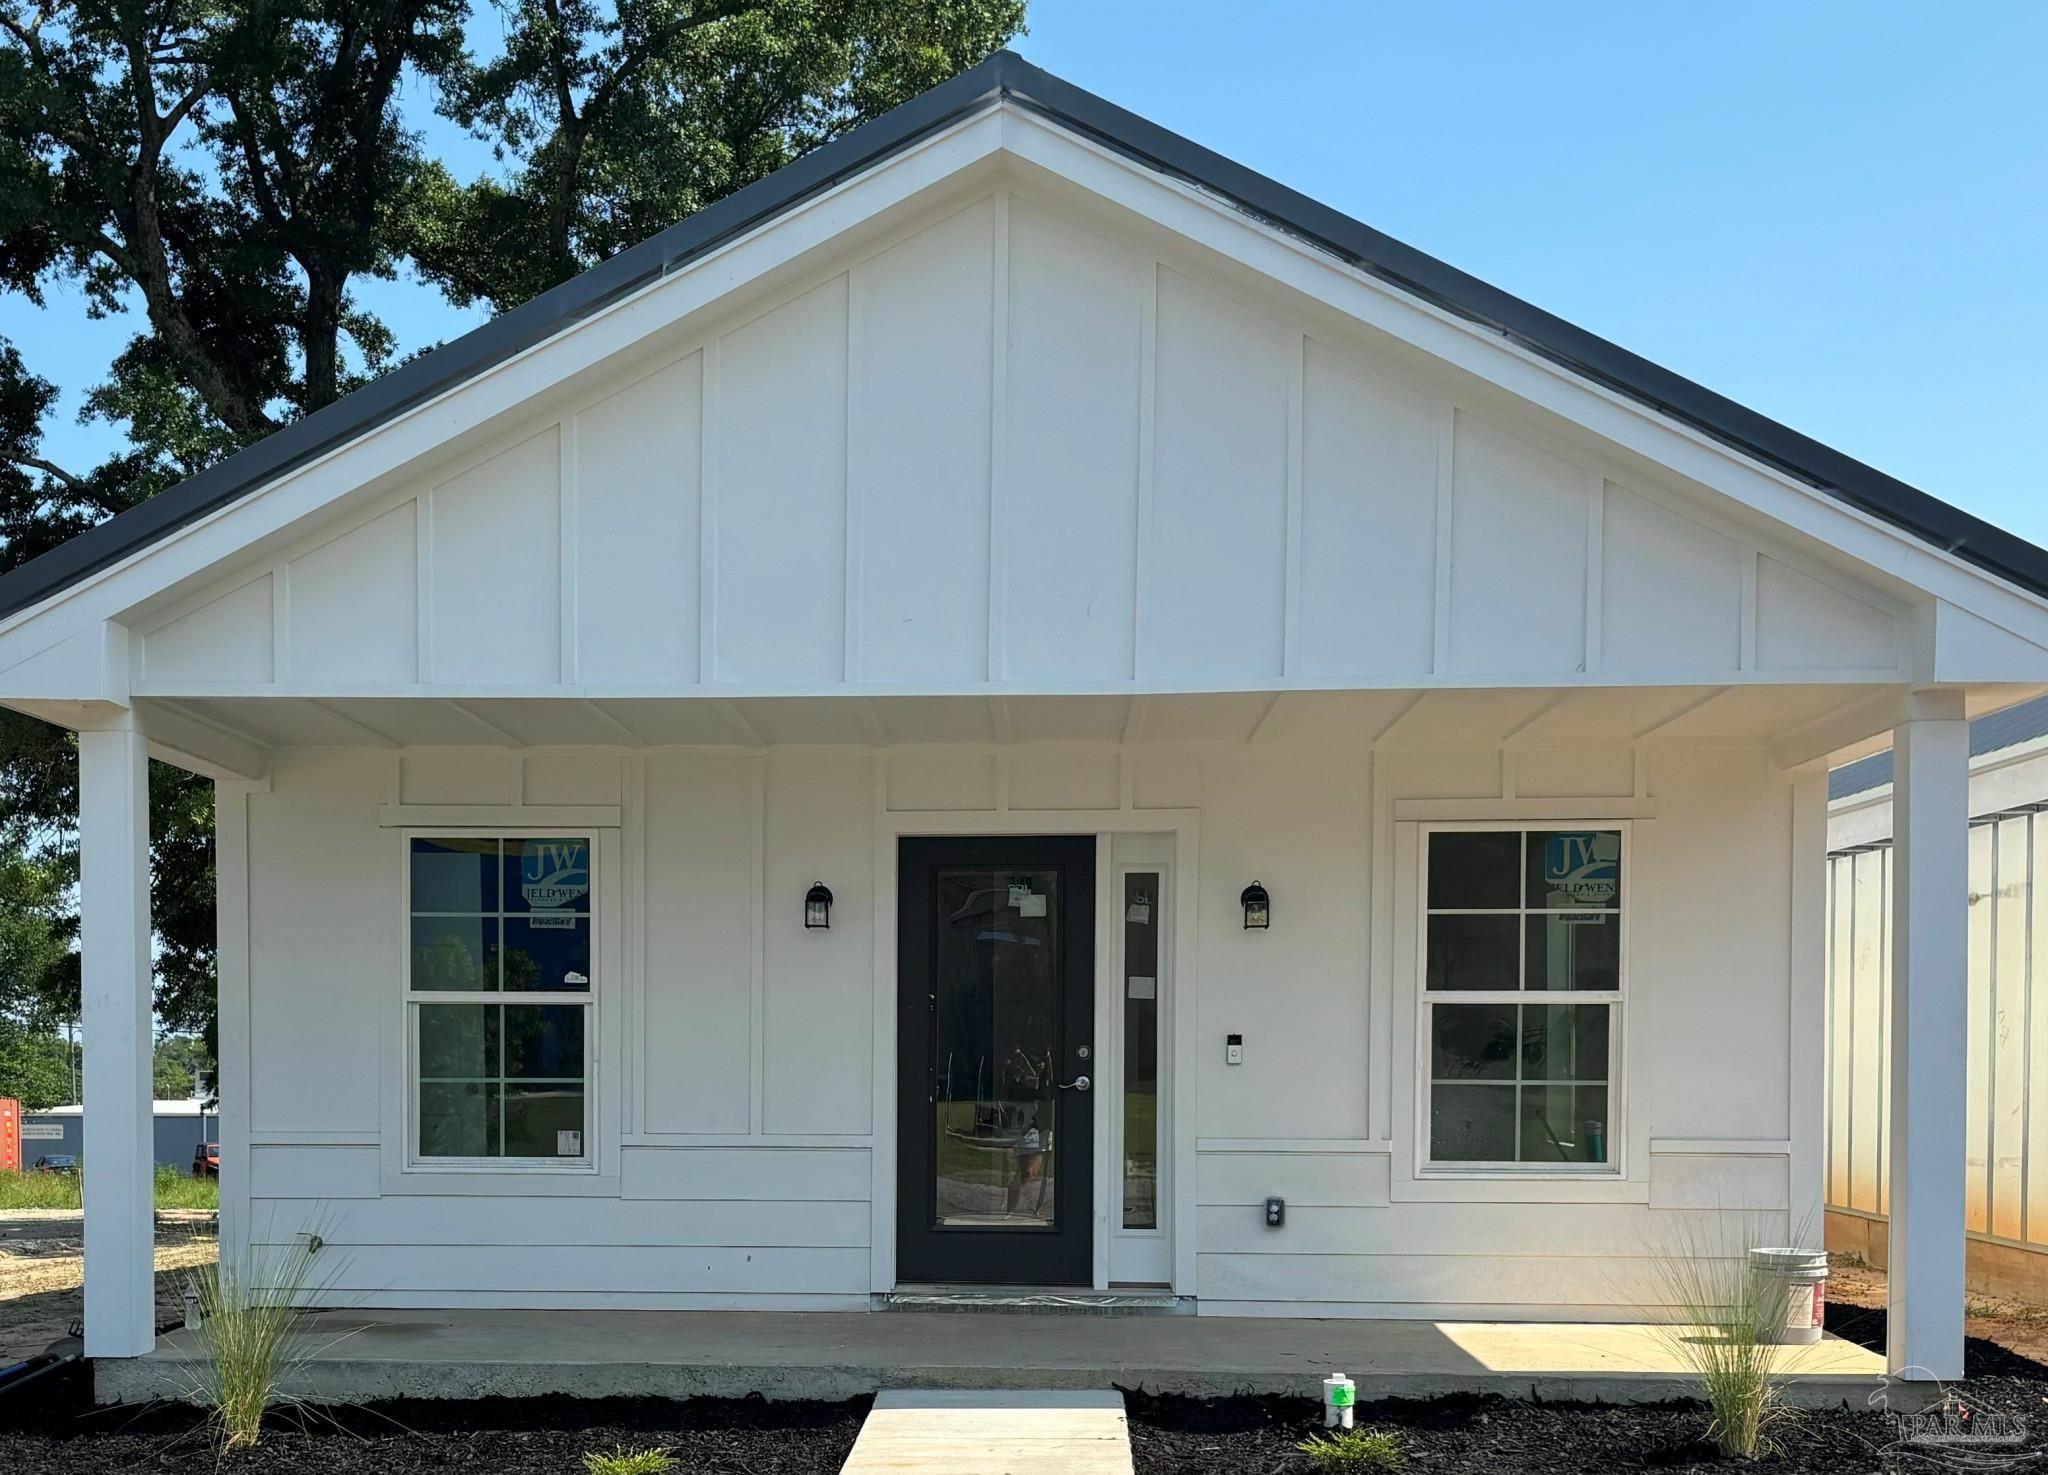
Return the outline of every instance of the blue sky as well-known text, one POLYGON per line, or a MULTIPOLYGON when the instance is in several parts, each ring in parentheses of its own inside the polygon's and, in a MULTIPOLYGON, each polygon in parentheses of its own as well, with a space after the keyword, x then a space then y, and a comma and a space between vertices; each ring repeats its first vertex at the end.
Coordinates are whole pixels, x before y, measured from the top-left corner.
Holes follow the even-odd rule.
MULTIPOLYGON (((2048 7, 2035 0, 1969 0, 1966 4, 1839 3, 1452 3, 1224 3, 1220 0, 1034 0, 1020 51, 1041 65, 1448 261, 2039 543, 2048 535, 2048 94, 2038 59, 2048 52, 2048 7)), ((121 324, 84 324, 75 299, 55 296, 47 314, 0 298, 0 330, 70 391, 91 383, 126 336, 121 324)), ((364 296, 392 321, 407 349, 447 337, 476 321, 405 285, 370 284, 364 296)), ((429 99, 412 97, 432 140, 466 174, 488 166, 488 152, 426 116, 429 99)), ((86 460, 106 431, 70 425, 75 392, 49 442, 61 457, 86 460)), ((477 40, 498 23, 484 11, 477 40)))

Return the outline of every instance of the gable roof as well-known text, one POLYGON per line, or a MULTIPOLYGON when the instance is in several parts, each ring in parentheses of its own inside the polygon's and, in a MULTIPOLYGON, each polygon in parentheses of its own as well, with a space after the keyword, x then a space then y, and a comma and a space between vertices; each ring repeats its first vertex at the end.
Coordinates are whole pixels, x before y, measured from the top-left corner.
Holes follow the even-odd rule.
POLYGON ((575 322, 997 99, 1025 107, 1150 169, 1191 183, 1365 272, 1711 437, 1828 495, 2040 596, 2048 597, 2048 551, 1812 439, 1035 67, 1010 51, 1005 51, 606 261, 252 445, 151 500, 81 534, 0 578, 0 620, 27 608, 557 333, 575 322))

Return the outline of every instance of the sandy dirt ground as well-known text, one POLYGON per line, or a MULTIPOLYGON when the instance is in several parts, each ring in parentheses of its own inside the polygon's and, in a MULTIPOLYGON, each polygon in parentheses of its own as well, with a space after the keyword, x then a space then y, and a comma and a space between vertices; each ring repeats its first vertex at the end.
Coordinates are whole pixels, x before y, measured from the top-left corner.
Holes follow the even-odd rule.
MULTIPOLYGON (((30 1356, 71 1335, 83 1312, 83 1219, 76 1210, 0 1210, 0 1368, 30 1356)), ((217 1216, 205 1211, 167 1210, 157 1213, 156 1250, 158 1325, 183 1318, 184 1272, 218 1260, 217 1216)))
MULTIPOLYGON (((2002 1298, 1970 1294, 1966 1299, 1966 1334, 1983 1338, 2036 1361, 2048 1364, 2048 1306, 2002 1298)), ((1831 1254, 1827 1298, 1837 1304, 1879 1309, 1885 1305, 1887 1282, 1885 1271, 1871 1267, 1855 1257, 1831 1254)))

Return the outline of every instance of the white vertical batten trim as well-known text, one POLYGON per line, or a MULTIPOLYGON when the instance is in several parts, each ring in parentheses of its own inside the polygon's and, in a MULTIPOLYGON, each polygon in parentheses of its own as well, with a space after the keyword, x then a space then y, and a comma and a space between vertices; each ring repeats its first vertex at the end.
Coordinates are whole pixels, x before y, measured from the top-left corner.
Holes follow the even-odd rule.
POLYGON ((1152 258, 1144 264, 1140 288, 1140 338, 1137 473, 1133 583, 1131 676, 1137 680, 1145 674, 1146 601, 1148 597, 1154 505, 1157 329, 1160 263, 1152 258))
POLYGON ((1387 1140, 1392 1135, 1392 1003, 1395 989, 1392 929, 1394 911, 1392 899, 1394 840, 1393 806, 1385 775, 1386 764, 1381 753, 1369 744, 1366 748, 1369 818, 1365 1003, 1366 1029, 1366 1136, 1373 1140, 1387 1140))
POLYGON ((1305 399, 1307 334, 1296 332, 1290 357, 1286 417, 1284 529, 1282 676, 1299 675, 1303 594, 1302 585, 1304 478, 1305 399))
POLYGON ((863 525, 861 498, 854 473, 855 412, 858 401, 856 373, 862 315, 859 308, 858 277, 864 263, 858 263, 845 273, 844 359, 842 393, 842 436, 841 459, 844 547, 842 604, 842 682, 855 683, 862 668, 860 648, 862 635, 861 605, 864 589, 864 552, 861 540, 863 525))
POLYGON ((750 1037, 751 1041, 750 1134, 758 1138, 764 1132, 765 1104, 765 1011, 766 823, 768 754, 765 750, 752 759, 752 925, 750 931, 750 1037))
POLYGON ((720 336, 711 336, 701 351, 699 398, 699 609, 698 654, 696 679, 699 686, 714 681, 717 673, 718 543, 718 406, 722 368, 720 336))
POLYGON ((416 623, 415 682, 421 686, 432 683, 434 666, 433 656, 434 522, 435 489, 430 485, 415 500, 416 575, 416 623))
POLYGON ((1824 1237, 1825 1173, 1826 1061, 1831 1042, 1826 1019, 1827 985, 1827 777, 1823 770, 1795 776, 1790 795, 1791 908, 1786 1066, 1789 1095, 1789 1229, 1807 1234, 1816 1248, 1824 1237))
POLYGON ((620 1049, 622 1134, 628 1136, 640 1130, 644 1115, 644 1061, 646 981, 647 851, 646 756, 638 753, 621 759, 622 807, 622 860, 626 917, 624 947, 626 1002, 625 1017, 632 1022, 630 1041, 620 1049))
POLYGON ((271 573, 272 658, 271 669, 273 683, 281 684, 290 678, 290 642, 289 559, 281 559, 274 566, 271 573))
POLYGON ((1604 513, 1606 481, 1602 473, 1596 470, 1588 473, 1585 560, 1585 577, 1583 602, 1584 626, 1581 670, 1590 675, 1601 671, 1603 661, 1604 577, 1604 513))
POLYGON ((870 1290, 891 1290, 895 1283, 895 1248, 897 1037, 894 908, 897 888, 895 838, 889 826, 887 803, 888 756, 878 751, 870 756, 872 797, 870 819, 873 848, 873 941, 871 967, 874 1075, 872 1083, 872 1130, 870 1206, 870 1290))
POLYGON ((250 1165, 252 1056, 250 1038, 250 923, 249 783, 219 780, 215 785, 216 892, 219 1082, 218 1126, 223 1166, 220 1241, 230 1265, 246 1263, 241 1257, 250 1239, 250 1165))
POLYGON ((986 679, 996 682, 1006 678, 1008 595, 1005 558, 1008 511, 1005 493, 1006 484, 1009 309, 1010 192, 1001 190, 994 196, 991 280, 991 329, 988 478, 988 559, 986 679))
POLYGON ((1739 669, 1749 671, 1757 668, 1759 596, 1758 592, 1760 551, 1753 545, 1744 544, 1741 549, 1741 586, 1739 620, 1739 669))
POLYGON ((1438 425, 1438 448, 1435 505, 1435 533, 1432 620, 1432 673, 1440 676, 1449 670, 1451 659, 1452 586, 1455 501, 1454 463, 1457 432, 1457 410, 1454 403, 1443 402, 1438 425))
POLYGON ((579 417, 565 414, 558 427, 559 625, 558 681, 571 686, 578 680, 579 658, 579 562, 578 539, 580 509, 578 463, 579 417))

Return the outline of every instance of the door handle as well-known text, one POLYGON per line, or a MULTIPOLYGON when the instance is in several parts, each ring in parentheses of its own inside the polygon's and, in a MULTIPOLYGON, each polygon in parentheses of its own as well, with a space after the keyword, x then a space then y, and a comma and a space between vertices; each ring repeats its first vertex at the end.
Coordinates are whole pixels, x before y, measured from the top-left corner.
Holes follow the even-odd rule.
POLYGON ((1058 1090, 1075 1090, 1085 1093, 1091 1089, 1092 1082, 1088 1075, 1083 1074, 1076 1077, 1074 1081, 1067 1083, 1056 1083, 1058 1090))

